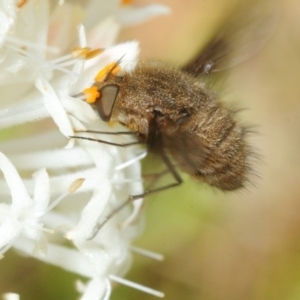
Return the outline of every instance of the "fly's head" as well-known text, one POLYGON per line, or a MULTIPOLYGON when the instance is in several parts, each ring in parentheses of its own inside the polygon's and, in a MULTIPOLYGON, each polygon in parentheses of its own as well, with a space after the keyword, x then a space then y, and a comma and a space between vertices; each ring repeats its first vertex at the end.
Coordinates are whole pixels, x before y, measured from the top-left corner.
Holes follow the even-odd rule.
POLYGON ((94 84, 90 87, 84 90, 83 93, 86 97, 86 102, 94 106, 98 113, 100 118, 105 122, 111 122, 115 121, 113 116, 115 111, 117 101, 119 97, 120 91, 120 82, 122 81, 122 77, 120 74, 120 68, 118 63, 113 63, 108 65, 104 68, 96 75, 94 84))
POLYGON ((110 124, 120 123, 138 134, 143 140, 147 140, 149 119, 150 117, 149 110, 141 106, 141 102, 142 96, 139 92, 139 86, 132 86, 132 83, 135 84, 136 80, 131 80, 136 78, 134 71, 130 73, 121 70, 119 63, 117 62, 108 65, 99 72, 95 78, 95 81, 93 85, 83 91, 86 97, 86 101, 94 107, 97 111, 101 120, 110 124))

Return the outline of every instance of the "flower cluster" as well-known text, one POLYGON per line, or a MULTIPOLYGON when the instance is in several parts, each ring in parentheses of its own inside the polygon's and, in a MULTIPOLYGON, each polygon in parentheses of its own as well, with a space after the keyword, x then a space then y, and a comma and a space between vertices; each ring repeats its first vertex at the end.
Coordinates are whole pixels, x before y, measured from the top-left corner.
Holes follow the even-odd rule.
MULTIPOLYGON (((4 176, 0 181, 0 254, 2 258, 9 249, 13 248, 41 261, 55 265, 87 278, 87 283, 78 282, 77 287, 82 299, 108 299, 111 292, 111 281, 127 284, 158 296, 162 294, 122 278, 131 266, 131 252, 152 253, 131 247, 132 240, 142 232, 143 220, 141 213, 142 199, 135 201, 132 207, 126 207, 97 232, 98 223, 131 195, 143 193, 139 160, 146 155, 144 150, 137 147, 123 149, 89 141, 69 139, 77 131, 92 129, 106 131, 110 130, 88 103, 76 96, 93 83, 94 76, 103 68, 126 54, 121 67, 128 72, 134 68, 138 58, 138 43, 134 41, 117 45, 113 44, 121 26, 129 26, 170 11, 162 5, 137 6, 131 1, 102 1, 96 0, 77 2, 73 4, 60 1, 54 7, 46 0, 6 0, 0 2, 0 92, 0 128, 3 134, 0 152, 0 168, 4 176), (73 247, 65 247, 65 239, 71 240, 73 247)), ((18 299, 17 294, 9 293, 4 295, 8 299, 18 299)), ((108 141, 120 141, 120 137, 105 136, 108 141)))

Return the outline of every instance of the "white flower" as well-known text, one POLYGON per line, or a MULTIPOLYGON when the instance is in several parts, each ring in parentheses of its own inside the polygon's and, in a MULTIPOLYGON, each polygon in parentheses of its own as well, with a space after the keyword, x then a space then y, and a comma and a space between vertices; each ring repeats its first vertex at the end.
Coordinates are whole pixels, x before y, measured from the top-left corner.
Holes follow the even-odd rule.
MULTIPOLYGON (((141 214, 142 199, 135 201, 132 207, 126 207, 97 232, 97 226, 107 215, 126 200, 128 196, 143 193, 139 160, 145 156, 145 151, 137 147, 123 149, 89 141, 69 139, 76 130, 94 129, 105 131, 111 130, 100 119, 90 105, 77 96, 86 88, 92 85, 96 74, 107 65, 124 57, 121 62, 121 69, 130 73, 137 63, 139 50, 137 41, 112 46, 121 25, 136 24, 156 15, 169 13, 168 7, 153 5, 136 7, 132 1, 78 1, 78 5, 65 3, 50 8, 47 0, 24 1, 6 0, 0 3, 0 129, 9 128, 10 139, 1 143, 0 166, 5 178, 0 180, 0 254, 4 254, 11 246, 39 260, 88 278, 88 283, 78 283, 77 288, 82 294, 82 299, 108 299, 111 292, 110 281, 117 281, 159 296, 163 294, 123 279, 131 264, 131 251, 137 251, 157 259, 156 255, 131 247, 132 240, 142 232, 143 222, 141 214), (74 248, 68 248, 58 234, 73 241, 74 248), (78 43, 74 44, 77 35, 78 43), (94 55, 94 59, 86 60, 94 55)), ((131 137, 106 136, 105 140, 121 142, 131 137)))
POLYGON ((15 168, 3 153, 0 153, 0 168, 4 174, 5 179, 11 192, 11 204, 1 203, 0 208, 0 254, 3 255, 21 234, 27 238, 32 240, 41 247, 45 240, 43 233, 43 223, 39 220, 47 211, 47 209, 50 197, 49 190, 49 178, 47 173, 44 168, 34 174, 35 179, 34 194, 32 199, 27 192, 23 182, 15 168))

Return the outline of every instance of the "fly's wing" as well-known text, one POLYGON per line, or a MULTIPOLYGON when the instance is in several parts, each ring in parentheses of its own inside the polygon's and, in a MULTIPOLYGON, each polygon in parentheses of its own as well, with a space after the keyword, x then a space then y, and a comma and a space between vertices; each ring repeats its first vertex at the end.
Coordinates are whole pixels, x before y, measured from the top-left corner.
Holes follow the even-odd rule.
POLYGON ((222 25, 222 28, 215 36, 196 56, 192 61, 183 67, 181 70, 195 77, 197 76, 227 69, 232 67, 246 60, 255 54, 262 48, 266 41, 273 34, 279 19, 279 12, 278 3, 273 0, 260 0, 251 1, 241 0, 234 11, 222 25))

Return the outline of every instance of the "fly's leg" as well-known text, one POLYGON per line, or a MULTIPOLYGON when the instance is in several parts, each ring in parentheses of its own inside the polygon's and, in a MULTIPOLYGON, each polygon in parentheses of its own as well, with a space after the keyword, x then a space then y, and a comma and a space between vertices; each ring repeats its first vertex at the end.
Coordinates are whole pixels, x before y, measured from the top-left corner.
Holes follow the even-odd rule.
MULTIPOLYGON (((90 237, 87 238, 87 240, 93 239, 97 234, 102 227, 113 217, 121 211, 128 205, 137 200, 145 197, 149 195, 169 189, 173 187, 179 186, 183 181, 176 169, 171 162, 169 158, 163 149, 162 149, 160 153, 161 158, 168 169, 162 173, 163 175, 167 172, 170 172, 176 182, 169 184, 165 185, 161 187, 153 188, 148 189, 141 194, 129 196, 127 200, 115 209, 109 214, 99 223, 95 226, 94 230, 90 237)), ((97 139, 87 137, 79 136, 70 136, 70 138, 74 138, 92 141, 120 147, 125 147, 133 145, 141 144, 141 142, 139 141, 128 143, 115 143, 97 139)), ((134 132, 110 132, 88 131, 83 132, 89 132, 103 134, 137 134, 134 132)))
POLYGON ((166 165, 168 170, 171 174, 175 180, 175 182, 164 186, 147 190, 143 193, 142 194, 134 195, 129 196, 127 200, 115 209, 108 215, 101 221, 103 222, 98 223, 94 230, 92 234, 88 239, 88 240, 93 239, 105 224, 113 217, 121 211, 128 205, 135 201, 136 200, 140 199, 152 194, 166 190, 170 188, 178 186, 182 183, 182 179, 179 174, 174 167, 171 162, 167 155, 166 155, 163 150, 161 153, 161 157, 163 161, 166 165))

